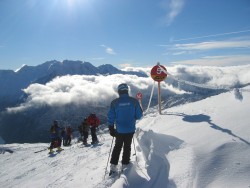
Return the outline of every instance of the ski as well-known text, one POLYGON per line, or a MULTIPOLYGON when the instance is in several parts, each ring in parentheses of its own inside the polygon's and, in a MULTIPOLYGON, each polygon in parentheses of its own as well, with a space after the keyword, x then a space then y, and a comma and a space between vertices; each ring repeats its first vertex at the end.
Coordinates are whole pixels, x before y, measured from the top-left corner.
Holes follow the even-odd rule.
POLYGON ((33 152, 36 153, 37 153, 47 150, 49 148, 47 148, 33 152))
POLYGON ((4 154, 6 152, 13 153, 15 151, 10 150, 12 149, 4 148, 0 148, 0 154, 4 154))
POLYGON ((98 143, 95 143, 91 144, 91 147, 95 147, 103 145, 105 143, 96 142, 98 143))
POLYGON ((64 150, 65 149, 63 149, 54 151, 47 153, 51 156, 56 156, 54 155, 58 154, 64 150))
POLYGON ((59 153, 65 149, 59 149, 61 150, 56 150, 57 153, 59 153))
POLYGON ((90 144, 83 144, 84 147, 90 147, 92 145, 90 144))

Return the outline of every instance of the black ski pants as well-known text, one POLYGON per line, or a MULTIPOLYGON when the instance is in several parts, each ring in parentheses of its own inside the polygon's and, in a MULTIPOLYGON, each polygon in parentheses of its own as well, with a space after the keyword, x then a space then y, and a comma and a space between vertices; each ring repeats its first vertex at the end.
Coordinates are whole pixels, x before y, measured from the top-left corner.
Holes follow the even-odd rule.
POLYGON ((66 146, 69 146, 71 143, 71 135, 67 135, 66 146))
POLYGON ((83 131, 83 143, 87 143, 88 133, 88 131, 83 131))
POLYGON ((120 134, 122 133, 117 133, 116 136, 115 145, 112 154, 110 163, 116 165, 118 164, 120 153, 122 148, 123 148, 122 163, 123 164, 129 164, 130 160, 131 149, 131 145, 134 133, 126 133, 120 134))
POLYGON ((56 147, 61 147, 61 143, 62 141, 58 136, 57 138, 53 138, 51 139, 51 143, 49 149, 58 148, 56 147))
POLYGON ((97 141, 96 128, 97 127, 91 127, 90 130, 91 130, 92 142, 96 142, 97 141))

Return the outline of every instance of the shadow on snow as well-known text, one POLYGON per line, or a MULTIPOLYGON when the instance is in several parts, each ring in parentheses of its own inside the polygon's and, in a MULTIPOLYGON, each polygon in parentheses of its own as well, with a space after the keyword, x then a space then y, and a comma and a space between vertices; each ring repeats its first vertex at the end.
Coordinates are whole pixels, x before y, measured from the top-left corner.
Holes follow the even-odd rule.
POLYGON ((129 180, 137 180, 134 182, 129 182, 130 187, 142 187, 146 188, 157 187, 171 187, 175 188, 176 186, 173 181, 169 180, 170 165, 166 157, 169 152, 173 150, 179 149, 183 142, 183 141, 175 137, 162 134, 156 133, 151 130, 145 132, 139 129, 137 133, 137 139, 145 161, 146 163, 146 167, 148 178, 143 178, 137 174, 135 170, 130 174, 137 178, 132 178, 129 180))
POLYGON ((248 145, 250 145, 250 142, 234 134, 231 130, 223 128, 213 123, 210 117, 210 116, 202 114, 194 115, 189 115, 182 113, 167 113, 163 115, 172 115, 181 116, 183 117, 183 121, 190 122, 190 123, 194 123, 207 122, 210 126, 210 127, 214 129, 230 135, 236 138, 237 138, 248 145))

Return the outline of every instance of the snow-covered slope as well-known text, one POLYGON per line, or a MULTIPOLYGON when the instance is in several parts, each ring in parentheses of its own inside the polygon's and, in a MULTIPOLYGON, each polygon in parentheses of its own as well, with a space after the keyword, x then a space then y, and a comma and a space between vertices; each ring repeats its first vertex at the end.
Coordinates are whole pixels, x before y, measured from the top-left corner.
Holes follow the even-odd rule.
POLYGON ((243 100, 236 100, 233 92, 228 92, 196 102, 164 110, 160 116, 153 108, 146 114, 142 120, 138 121, 138 129, 134 137, 135 147, 132 144, 132 164, 128 170, 124 172, 119 179, 112 179, 104 176, 109 155, 112 139, 106 130, 99 132, 99 140, 104 144, 94 147, 82 147, 79 143, 67 148, 59 154, 48 157, 48 151, 35 152, 48 147, 47 143, 33 144, 17 144, 1 145, 0 176, 0 187, 84 187, 88 188, 97 187, 111 187, 115 188, 122 187, 142 188, 163 187, 192 187, 196 188, 205 187, 226 187, 231 188, 240 187, 244 188, 250 186, 250 162, 249 158, 250 154, 250 130, 249 126, 250 118, 249 114, 250 94, 250 87, 242 89, 243 100), (12 154, 4 150, 8 149, 14 151, 12 154))

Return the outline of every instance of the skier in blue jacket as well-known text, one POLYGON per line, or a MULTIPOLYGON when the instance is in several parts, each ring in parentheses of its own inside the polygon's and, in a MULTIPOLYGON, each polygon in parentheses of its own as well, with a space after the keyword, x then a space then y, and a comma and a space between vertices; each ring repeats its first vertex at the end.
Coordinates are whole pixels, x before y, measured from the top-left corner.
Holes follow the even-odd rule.
POLYGON ((51 126, 50 131, 51 143, 49 148, 50 152, 48 153, 53 153, 53 151, 54 153, 53 148, 57 148, 57 151, 61 151, 62 150, 61 145, 61 135, 60 133, 62 129, 58 126, 58 121, 54 120, 56 121, 53 121, 53 125, 51 126))
POLYGON ((114 149, 113 148, 110 164, 111 162, 110 171, 110 175, 117 171, 117 167, 120 154, 122 147, 123 147, 122 165, 124 169, 124 167, 129 164, 130 161, 131 145, 134 133, 135 133, 136 127, 135 125, 137 120, 141 118, 143 113, 139 103, 136 99, 129 96, 128 93, 128 85, 124 83, 118 86, 118 90, 119 98, 114 99, 111 103, 110 108, 108 114, 108 119, 110 135, 116 137, 114 149), (116 125, 116 127, 113 126, 116 125))

